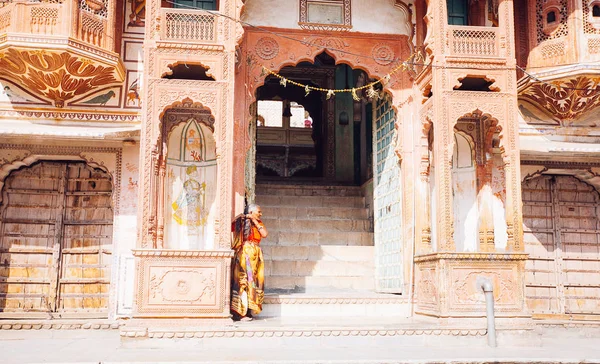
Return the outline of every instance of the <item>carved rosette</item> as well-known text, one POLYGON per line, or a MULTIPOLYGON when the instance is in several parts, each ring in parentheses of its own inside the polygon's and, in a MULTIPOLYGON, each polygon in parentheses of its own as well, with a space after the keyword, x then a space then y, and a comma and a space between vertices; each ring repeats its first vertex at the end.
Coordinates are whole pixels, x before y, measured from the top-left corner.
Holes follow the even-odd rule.
POLYGON ((384 66, 390 65, 395 59, 395 55, 393 49, 389 45, 385 44, 379 44, 374 46, 371 52, 372 56, 377 64, 384 66))
POLYGON ((0 54, 0 75, 15 81, 20 84, 39 97, 53 102, 56 107, 62 108, 66 101, 85 94, 100 87, 114 84, 118 85, 124 81, 124 72, 122 64, 103 63, 94 59, 79 56, 66 51, 62 52, 45 50, 19 49, 15 47, 9 47, 0 54))
POLYGON ((256 45, 256 54, 261 58, 265 60, 269 60, 275 58, 279 52, 279 45, 276 40, 270 37, 264 37, 259 39, 256 45))

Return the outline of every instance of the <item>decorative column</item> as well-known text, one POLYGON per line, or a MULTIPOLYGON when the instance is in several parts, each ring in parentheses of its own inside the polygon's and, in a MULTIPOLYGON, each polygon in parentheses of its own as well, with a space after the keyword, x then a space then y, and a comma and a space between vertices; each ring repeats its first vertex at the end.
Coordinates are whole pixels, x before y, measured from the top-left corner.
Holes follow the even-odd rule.
MULTIPOLYGON (((459 34, 464 27, 450 26, 447 22, 446 0, 429 0, 426 17, 428 26, 427 49, 432 56, 432 67, 423 71, 431 73, 431 94, 430 99, 433 109, 435 176, 431 182, 435 184, 437 211, 430 211, 438 225, 436 234, 437 248, 435 252, 427 253, 422 250, 415 258, 415 313, 444 318, 485 318, 485 297, 477 282, 481 277, 491 281, 494 288, 496 315, 499 321, 510 319, 512 323, 529 323, 530 316, 526 308, 524 288, 524 268, 528 255, 523 253, 521 243, 518 173, 519 162, 516 90, 512 8, 513 2, 509 0, 499 2, 499 27, 472 27, 472 33, 483 32, 490 37, 490 49, 471 47, 473 40, 467 36, 449 37, 448 33, 459 34), (486 114, 499 121, 502 129, 501 143, 504 150, 506 199, 505 207, 508 230, 509 248, 507 252, 496 252, 494 237, 494 229, 491 182, 493 158, 489 158, 483 152, 478 164, 479 185, 485 190, 478 198, 480 217, 480 251, 472 253, 457 252, 453 239, 452 186, 452 158, 454 143, 454 125, 465 115, 475 113, 486 114), (466 76, 494 80, 494 90, 454 90, 466 76), (467 54, 463 54, 465 47, 472 50, 467 54)), ((481 119, 477 121, 482 129, 490 124, 481 119)), ((420 89, 427 89, 426 85, 420 85, 420 89)), ((420 75, 419 80, 428 77, 420 75)))

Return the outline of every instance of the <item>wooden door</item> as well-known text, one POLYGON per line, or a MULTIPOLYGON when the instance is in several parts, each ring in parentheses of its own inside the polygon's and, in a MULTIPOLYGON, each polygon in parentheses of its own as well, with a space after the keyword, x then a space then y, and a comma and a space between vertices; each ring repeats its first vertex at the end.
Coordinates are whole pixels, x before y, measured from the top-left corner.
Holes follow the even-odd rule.
POLYGON ((66 317, 70 315, 100 317, 107 315, 112 233, 111 180, 105 172, 91 168, 83 163, 51 162, 41 162, 14 172, 5 180, 0 225, 0 312, 3 317, 42 317, 55 316, 66 317))
POLYGON ((375 113, 375 124, 373 141, 374 159, 374 233, 376 257, 376 288, 377 292, 401 293, 403 284, 402 217, 402 194, 401 173, 399 161, 394 151, 394 145, 392 141, 394 136, 396 116, 389 99, 377 101, 375 113))
POLYGON ((524 237, 526 249, 530 256, 526 266, 526 294, 529 307, 532 313, 540 316, 547 315, 597 314, 600 310, 600 221, 599 217, 600 197, 593 187, 573 177, 567 176, 543 176, 523 183, 523 211, 524 237))

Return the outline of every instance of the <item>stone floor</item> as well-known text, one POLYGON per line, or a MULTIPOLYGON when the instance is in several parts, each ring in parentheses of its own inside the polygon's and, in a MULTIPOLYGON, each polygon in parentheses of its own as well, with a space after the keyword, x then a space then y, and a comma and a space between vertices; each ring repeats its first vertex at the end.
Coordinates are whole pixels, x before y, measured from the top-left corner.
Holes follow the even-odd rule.
POLYGON ((536 325, 532 330, 502 331, 498 333, 498 348, 490 348, 487 344, 485 332, 470 331, 466 328, 452 332, 428 323, 414 322, 405 322, 404 326, 385 321, 364 323, 355 321, 342 323, 338 322, 325 323, 320 319, 306 319, 302 322, 271 318, 236 324, 237 332, 255 332, 253 336, 242 335, 181 338, 134 338, 122 337, 119 330, 110 329, 48 330, 0 330, 0 363, 337 363, 600 363, 600 327, 592 325, 565 327, 536 325), (293 328, 301 327, 312 335, 294 334, 293 328), (261 335, 256 333, 275 331, 279 328, 281 335, 261 335), (378 335, 372 330, 360 330, 375 327, 381 328, 378 335))

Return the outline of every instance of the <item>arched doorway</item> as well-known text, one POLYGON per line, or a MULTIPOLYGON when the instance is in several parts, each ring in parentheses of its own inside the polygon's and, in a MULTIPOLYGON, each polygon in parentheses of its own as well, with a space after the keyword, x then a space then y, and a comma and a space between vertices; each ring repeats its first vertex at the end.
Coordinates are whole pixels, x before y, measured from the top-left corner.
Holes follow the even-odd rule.
POLYGON ((253 142, 256 148, 256 201, 265 211, 264 221, 269 227, 270 235, 263 244, 267 270, 267 303, 271 292, 289 294, 317 292, 322 295, 333 294, 353 294, 357 291, 402 293, 404 285, 404 248, 402 212, 403 201, 401 165, 395 150, 398 146, 396 115, 391 96, 381 90, 369 94, 359 88, 370 81, 366 72, 338 62, 324 51, 317 55, 313 62, 300 62, 296 65, 284 67, 274 75, 266 76, 264 84, 256 90, 256 107, 252 110, 256 127, 253 142), (291 82, 323 89, 359 89, 355 94, 340 91, 334 95, 315 91, 309 92, 291 82))
POLYGON ((113 185, 110 175, 104 171, 90 166, 83 162, 43 161, 14 171, 6 179, 2 192, 3 196, 0 214, 0 317, 57 317, 107 317, 108 311, 112 253, 113 217, 112 194, 113 185))

